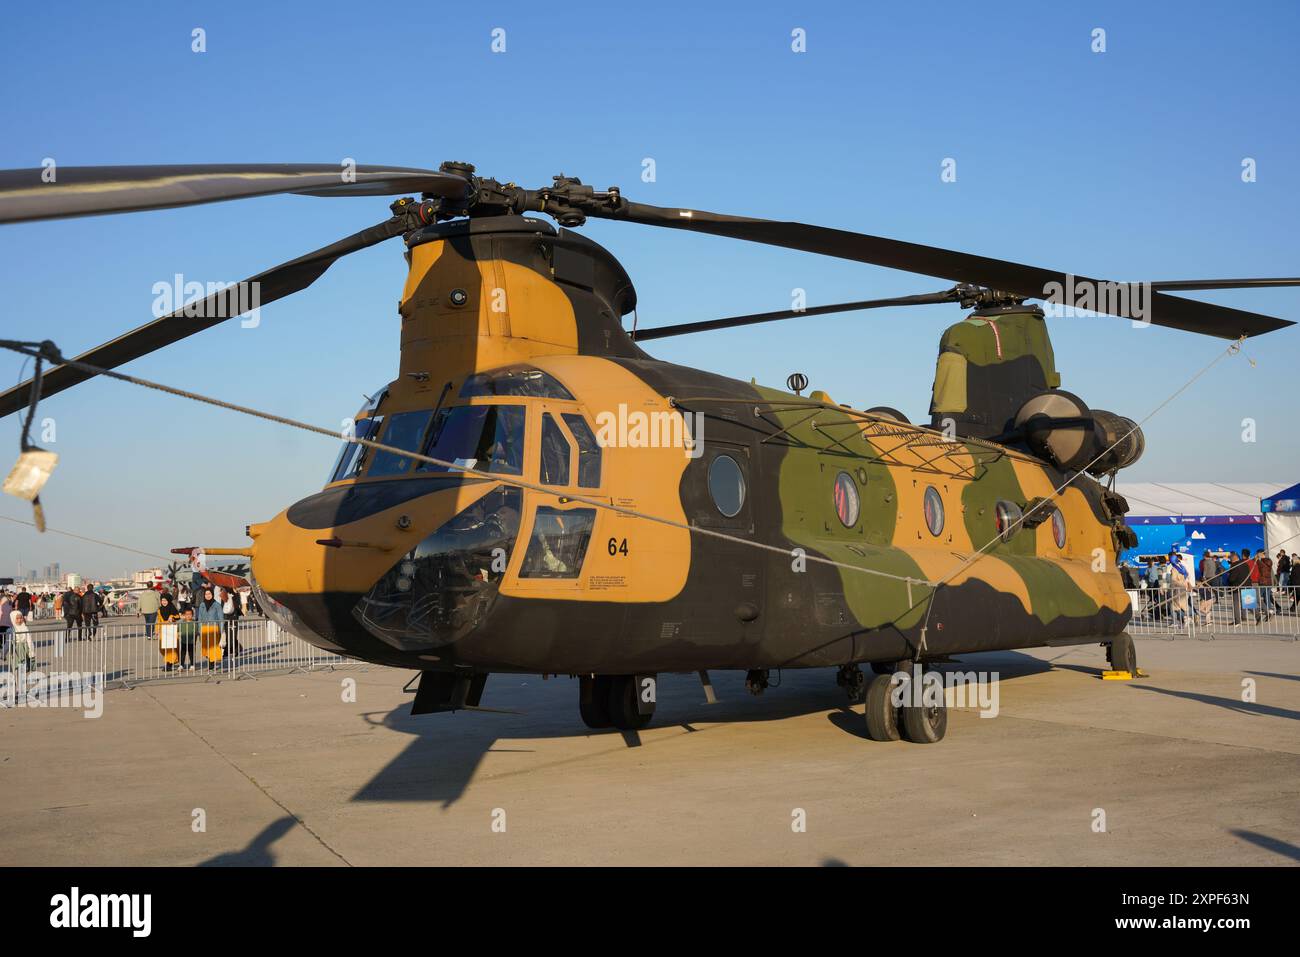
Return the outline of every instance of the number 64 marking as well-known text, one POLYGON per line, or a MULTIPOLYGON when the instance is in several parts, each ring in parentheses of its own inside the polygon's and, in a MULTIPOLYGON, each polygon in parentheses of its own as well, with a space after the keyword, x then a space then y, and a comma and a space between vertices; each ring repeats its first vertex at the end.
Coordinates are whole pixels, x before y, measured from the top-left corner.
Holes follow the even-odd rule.
POLYGON ((628 552, 627 538, 622 539, 621 544, 616 537, 611 537, 608 542, 607 548, 610 556, 615 556, 619 554, 626 556, 628 552))

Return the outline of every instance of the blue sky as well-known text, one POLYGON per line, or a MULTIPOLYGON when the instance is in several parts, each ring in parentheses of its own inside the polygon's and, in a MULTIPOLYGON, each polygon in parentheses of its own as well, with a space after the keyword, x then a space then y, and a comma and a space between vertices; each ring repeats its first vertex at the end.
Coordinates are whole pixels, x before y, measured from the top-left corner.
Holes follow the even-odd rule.
MULTIPOLYGON (((10 10, 0 42, 0 167, 197 162, 362 162, 434 167, 444 159, 471 160, 485 174, 534 186, 561 172, 646 202, 820 223, 1115 279, 1295 275, 1300 261, 1298 4, 1159 3, 693 4, 482 3, 465 7, 201 3, 25 4, 10 10), (1242 158, 1256 159, 1258 182, 1241 182, 1242 158), (790 51, 792 29, 807 30, 807 53, 790 51), (943 159, 957 160, 957 182, 940 182, 943 159), (506 30, 506 53, 491 53, 491 30, 506 30), (1106 53, 1091 53, 1091 31, 1106 29, 1106 53), (206 30, 207 53, 191 52, 193 28, 206 30), (645 157, 656 160, 657 182, 640 181, 645 157)), ((44 496, 51 526, 160 553, 180 544, 242 545, 242 529, 320 487, 336 451, 330 441, 100 380, 48 400, 62 461, 44 496)), ((71 354, 149 320, 153 284, 178 272, 199 279, 238 280, 386 217, 385 200, 278 197, 196 208, 0 228, 5 337, 50 338, 71 354)), ((311 290, 265 309, 258 329, 214 329, 129 366, 137 374, 329 426, 396 372, 401 246, 392 242, 338 262, 311 290)), ((961 314, 944 306, 827 317, 654 343, 654 355, 775 386, 799 370, 837 400, 924 415, 939 334, 961 314)), ((786 251, 623 224, 593 223, 583 230, 616 252, 637 284, 643 326, 788 307, 797 286, 812 304, 943 289, 945 282, 786 251)), ((1147 424, 1148 453, 1127 478, 1160 481, 1300 480, 1294 381, 1300 332, 1284 330, 1226 361, 1147 424), (1242 419, 1255 419, 1257 441, 1242 442, 1242 419)), ((1224 348, 1221 341, 1106 319, 1056 321, 1052 332, 1064 386, 1100 407, 1142 418, 1224 348)), ((0 575, 53 561, 98 577, 144 566, 145 558, 3 524, 0 575)), ((1300 290, 1196 294, 1214 301, 1300 320, 1300 290)), ((17 382, 21 361, 0 355, 0 381, 17 382)), ((26 503, 5 498, 0 514, 30 519, 26 503)), ((16 455, 16 416, 0 426, 16 455)))

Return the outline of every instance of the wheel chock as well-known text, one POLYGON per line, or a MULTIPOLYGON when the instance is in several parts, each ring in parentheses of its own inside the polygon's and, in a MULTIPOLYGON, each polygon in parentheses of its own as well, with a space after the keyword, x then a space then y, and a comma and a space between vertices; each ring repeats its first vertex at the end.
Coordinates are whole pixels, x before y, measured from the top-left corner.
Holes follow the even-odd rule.
POLYGON ((1125 671, 1107 670, 1101 671, 1101 676, 1102 680, 1132 680, 1136 677, 1146 678, 1150 676, 1139 668, 1135 674, 1125 671))

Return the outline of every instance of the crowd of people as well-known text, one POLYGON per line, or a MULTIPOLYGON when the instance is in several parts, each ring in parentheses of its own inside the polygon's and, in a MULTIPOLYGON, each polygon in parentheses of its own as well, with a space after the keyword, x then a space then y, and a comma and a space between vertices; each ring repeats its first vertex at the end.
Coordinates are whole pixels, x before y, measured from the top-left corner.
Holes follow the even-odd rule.
MULTIPOLYGON (((185 585, 176 586, 176 594, 161 585, 143 588, 135 596, 135 610, 144 620, 144 638, 160 642, 166 670, 196 670, 203 666, 216 667, 217 661, 229 661, 241 654, 238 622, 245 616, 262 614, 252 591, 220 588, 205 581, 193 590, 185 585), (205 635, 217 634, 220 653, 212 655, 203 640, 205 635), (175 632, 162 633, 162 625, 176 625, 175 632)), ((107 613, 103 594, 93 585, 88 583, 55 593, 29 593, 26 588, 0 591, 0 662, 12 669, 22 666, 32 669, 35 658, 30 623, 41 618, 63 619, 66 641, 95 641, 100 633, 100 618, 107 613)))
POLYGON ((1240 625, 1250 615, 1258 624, 1280 614, 1296 614, 1300 606, 1300 555, 1280 549, 1275 560, 1263 549, 1247 549, 1220 554, 1204 551, 1195 569, 1195 583, 1188 564, 1193 558, 1173 548, 1164 562, 1151 558, 1143 570, 1123 562, 1121 570, 1127 590, 1156 591, 1156 596, 1146 602, 1146 612, 1153 618, 1174 618, 1180 629, 1193 618, 1206 626, 1210 625, 1216 604, 1221 600, 1232 608, 1232 625, 1240 625), (1252 608, 1246 595, 1252 595, 1254 600, 1252 608))

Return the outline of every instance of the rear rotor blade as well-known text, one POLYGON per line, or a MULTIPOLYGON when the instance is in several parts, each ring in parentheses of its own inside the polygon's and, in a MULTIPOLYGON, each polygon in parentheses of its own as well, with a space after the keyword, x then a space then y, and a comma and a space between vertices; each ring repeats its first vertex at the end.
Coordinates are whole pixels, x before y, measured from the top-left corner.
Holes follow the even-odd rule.
POLYGON ((698 332, 709 331, 800 317, 879 308, 956 302, 960 294, 955 288, 939 292, 886 299, 860 301, 747 315, 636 330, 632 337, 637 342, 698 332))
POLYGON ((398 167, 283 164, 241 165, 218 165, 70 167, 0 171, 0 223, 8 223, 167 208, 283 193, 330 197, 388 195, 421 192, 448 198, 463 198, 470 185, 462 176, 442 172, 398 167), (45 182, 46 172, 53 172, 54 182, 45 182))
MULTIPOLYGON (((1033 266, 892 239, 799 223, 747 218, 696 210, 659 207, 624 201, 615 208, 588 208, 589 215, 711 234, 883 266, 998 289, 1026 298, 1046 298, 1054 284, 1065 290, 1125 286, 1129 283, 1110 283, 1033 266)), ((1148 297, 1147 314, 1125 316, 1159 325, 1228 339, 1258 335, 1295 324, 1287 320, 1154 292, 1148 297)))
MULTIPOLYGON (((167 315, 76 356, 77 360, 105 368, 115 368, 239 315, 251 299, 248 295, 240 296, 237 287, 230 287, 235 293, 218 291, 200 301, 190 303, 167 315)), ((247 290, 256 289, 256 305, 263 306, 306 288, 319 278, 337 259, 401 234, 409 225, 403 217, 395 216, 389 220, 251 277, 244 282, 247 290)), ((54 367, 43 375, 42 396, 52 395, 93 377, 94 373, 64 365, 54 367)), ((0 394, 0 418, 25 407, 29 399, 29 380, 0 394)))

